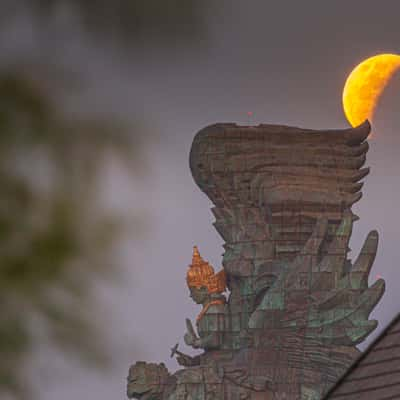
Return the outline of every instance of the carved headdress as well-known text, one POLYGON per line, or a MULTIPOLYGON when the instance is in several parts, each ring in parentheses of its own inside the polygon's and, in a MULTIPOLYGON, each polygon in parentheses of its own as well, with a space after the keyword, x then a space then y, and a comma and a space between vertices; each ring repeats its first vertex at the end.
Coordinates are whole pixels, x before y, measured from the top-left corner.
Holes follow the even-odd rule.
POLYGON ((193 252, 192 263, 189 268, 187 272, 187 284, 189 288, 197 288, 206 287, 209 293, 221 293, 225 291, 226 287, 226 277, 224 269, 215 274, 214 269, 208 262, 204 261, 199 252, 197 246, 194 246, 193 252))

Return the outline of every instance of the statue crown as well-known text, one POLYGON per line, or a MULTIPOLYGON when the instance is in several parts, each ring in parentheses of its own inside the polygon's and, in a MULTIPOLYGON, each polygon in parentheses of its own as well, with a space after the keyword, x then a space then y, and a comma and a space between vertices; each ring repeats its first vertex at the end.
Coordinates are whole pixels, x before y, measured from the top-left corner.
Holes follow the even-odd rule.
POLYGON ((186 278, 188 287, 191 288, 193 287, 196 288, 206 287, 209 293, 221 293, 225 291, 226 287, 226 277, 225 272, 223 269, 216 274, 215 275, 214 269, 208 262, 204 261, 199 252, 197 246, 194 246, 193 251, 192 263, 189 267, 186 278))

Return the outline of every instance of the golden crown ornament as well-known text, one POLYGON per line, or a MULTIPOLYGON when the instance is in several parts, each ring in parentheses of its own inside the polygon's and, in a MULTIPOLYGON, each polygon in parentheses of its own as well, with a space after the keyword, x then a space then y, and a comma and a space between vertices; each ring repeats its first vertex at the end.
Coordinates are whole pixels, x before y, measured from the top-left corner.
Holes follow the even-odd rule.
POLYGON ((198 250, 197 246, 194 246, 193 251, 192 263, 189 267, 186 278, 188 287, 191 288, 197 288, 206 287, 209 293, 221 293, 225 291, 226 287, 226 275, 224 269, 215 274, 214 269, 209 263, 202 258, 198 250))

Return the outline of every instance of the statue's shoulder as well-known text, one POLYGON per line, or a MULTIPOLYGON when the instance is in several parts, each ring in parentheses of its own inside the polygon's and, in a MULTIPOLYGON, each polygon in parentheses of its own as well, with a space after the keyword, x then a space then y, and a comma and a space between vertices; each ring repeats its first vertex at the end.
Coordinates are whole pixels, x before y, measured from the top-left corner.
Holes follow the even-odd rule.
POLYGON ((223 318, 228 311, 228 306, 227 308, 226 300, 224 296, 218 296, 205 306, 197 318, 197 324, 201 323, 201 321, 205 321, 212 320, 219 318, 223 318))
POLYGON ((225 313, 228 311, 225 297, 221 296, 221 297, 211 302, 208 308, 206 313, 209 314, 218 314, 225 313))

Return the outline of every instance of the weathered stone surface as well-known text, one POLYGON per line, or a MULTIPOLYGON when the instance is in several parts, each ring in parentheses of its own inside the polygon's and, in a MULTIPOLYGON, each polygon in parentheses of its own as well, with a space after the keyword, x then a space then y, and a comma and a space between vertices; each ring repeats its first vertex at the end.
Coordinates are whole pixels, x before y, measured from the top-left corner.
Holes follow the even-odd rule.
MULTIPOLYGON (((385 284, 381 279, 368 288, 368 276, 377 250, 378 234, 374 231, 369 234, 360 255, 353 264, 347 257, 353 222, 357 219, 350 207, 361 198, 362 178, 370 171, 363 167, 368 146, 365 141, 371 127, 366 123, 358 128, 338 131, 316 131, 264 124, 257 127, 242 127, 232 124, 218 124, 205 128, 196 135, 191 151, 190 164, 195 181, 214 203, 215 227, 226 242, 223 264, 229 295, 226 299, 219 293, 207 292, 207 282, 203 288, 194 274, 191 278, 195 287, 190 287, 193 299, 204 307, 197 321, 198 336, 189 320, 185 341, 188 345, 204 349, 204 353, 195 359, 176 351, 179 362, 187 368, 169 376, 164 392, 154 391, 153 399, 219 399, 223 400, 256 399, 293 400, 320 399, 327 390, 347 369, 359 354, 356 347, 376 326, 376 321, 368 321, 370 312, 383 294, 385 284)), ((208 263, 204 262, 204 275, 210 271, 208 263)), ((202 275, 200 263, 195 274, 202 275)), ((218 279, 213 270, 209 279, 218 279)))

